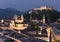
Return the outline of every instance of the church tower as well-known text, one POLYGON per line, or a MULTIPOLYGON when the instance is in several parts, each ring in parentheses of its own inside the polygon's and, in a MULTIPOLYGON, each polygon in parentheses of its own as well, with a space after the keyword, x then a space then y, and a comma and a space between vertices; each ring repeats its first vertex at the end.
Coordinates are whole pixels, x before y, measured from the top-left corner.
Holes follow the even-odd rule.
POLYGON ((22 16, 21 14, 21 18, 20 22, 22 23, 24 20, 23 14, 22 16))
POLYGON ((23 15, 21 15, 21 20, 24 20, 23 15))
POLYGON ((24 19, 23 15, 22 15, 18 17, 17 16, 16 14, 14 17, 15 22, 20 23, 21 23, 25 20, 24 19))
POLYGON ((13 18, 15 21, 16 21, 18 17, 17 17, 16 13, 13 18))
POLYGON ((43 15, 43 20, 42 21, 44 25, 45 23, 45 15, 43 15))

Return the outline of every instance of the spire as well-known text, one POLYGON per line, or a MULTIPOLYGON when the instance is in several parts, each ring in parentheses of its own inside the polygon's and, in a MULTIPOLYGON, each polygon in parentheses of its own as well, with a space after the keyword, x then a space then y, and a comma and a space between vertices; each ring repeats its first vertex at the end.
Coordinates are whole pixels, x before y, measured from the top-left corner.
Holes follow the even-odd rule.
POLYGON ((17 15, 15 14, 13 18, 15 20, 17 20, 17 15))
POLYGON ((43 15, 43 24, 45 24, 45 15, 43 15))
POLYGON ((21 16, 21 20, 23 20, 24 19, 22 14, 21 16))

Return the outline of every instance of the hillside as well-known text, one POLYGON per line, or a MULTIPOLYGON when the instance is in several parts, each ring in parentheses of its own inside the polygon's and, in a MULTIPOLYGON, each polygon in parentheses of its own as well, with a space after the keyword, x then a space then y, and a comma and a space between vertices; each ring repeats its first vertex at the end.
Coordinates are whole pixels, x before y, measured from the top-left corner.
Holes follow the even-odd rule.
POLYGON ((20 11, 16 11, 18 10, 11 8, 7 8, 5 9, 0 9, 0 18, 11 19, 12 19, 12 18, 15 14, 19 15, 24 14, 20 11))

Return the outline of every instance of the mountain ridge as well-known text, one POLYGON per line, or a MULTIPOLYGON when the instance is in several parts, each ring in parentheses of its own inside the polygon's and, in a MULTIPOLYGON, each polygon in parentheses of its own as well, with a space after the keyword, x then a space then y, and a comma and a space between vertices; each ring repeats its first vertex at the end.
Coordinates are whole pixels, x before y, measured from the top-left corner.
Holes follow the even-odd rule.
POLYGON ((3 9, 0 8, 0 18, 11 19, 12 19, 15 14, 18 15, 20 15, 24 13, 21 11, 19 11, 13 8, 9 8, 3 9))

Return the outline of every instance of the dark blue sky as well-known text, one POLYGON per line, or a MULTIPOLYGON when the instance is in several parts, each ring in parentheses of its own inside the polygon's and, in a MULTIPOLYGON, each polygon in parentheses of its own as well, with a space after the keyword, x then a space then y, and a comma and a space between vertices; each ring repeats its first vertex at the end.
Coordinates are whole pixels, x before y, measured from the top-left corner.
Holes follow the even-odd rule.
POLYGON ((36 7, 39 7, 45 5, 50 6, 59 11, 60 11, 60 0, 0 0, 0 8, 9 8, 7 7, 11 8, 9 7, 14 8, 18 10, 24 11, 32 9, 36 7))

